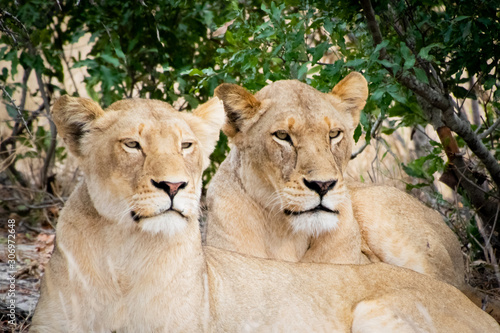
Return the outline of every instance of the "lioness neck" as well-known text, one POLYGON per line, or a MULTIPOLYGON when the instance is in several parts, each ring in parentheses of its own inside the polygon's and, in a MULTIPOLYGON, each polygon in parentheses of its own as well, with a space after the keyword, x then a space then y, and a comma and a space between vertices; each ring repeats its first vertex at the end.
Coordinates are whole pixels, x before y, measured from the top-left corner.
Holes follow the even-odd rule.
POLYGON ((262 194, 257 190, 270 184, 252 183, 262 178, 252 175, 249 171, 252 157, 247 156, 236 147, 232 147, 231 151, 226 159, 221 165, 215 177, 219 182, 223 181, 232 184, 223 188, 231 191, 210 187, 207 195, 209 208, 207 243, 218 247, 219 240, 222 248, 252 255, 257 257, 278 259, 290 261, 299 261, 309 247, 310 237, 303 233, 293 233, 283 212, 276 211, 276 207, 271 205, 266 206, 264 202, 266 198, 258 198, 262 194), (233 232, 244 233, 252 238, 251 243, 236 237, 230 237, 233 232), (211 218, 221 219, 216 224, 217 228, 227 226, 227 230, 211 230, 211 218), (223 204, 229 200, 234 203, 231 208, 223 204), (245 215, 245 219, 236 218, 245 215), (219 214, 212 214, 215 210, 219 214), (252 244, 248 248, 246 244, 252 244), (227 217, 224 212, 228 212, 227 217), (233 223, 237 225, 229 226, 233 223))

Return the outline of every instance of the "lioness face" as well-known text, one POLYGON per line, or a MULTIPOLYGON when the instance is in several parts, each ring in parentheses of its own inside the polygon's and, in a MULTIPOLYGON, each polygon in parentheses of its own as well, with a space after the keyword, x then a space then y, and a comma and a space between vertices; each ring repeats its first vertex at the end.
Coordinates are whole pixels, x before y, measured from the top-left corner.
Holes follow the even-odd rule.
POLYGON ((164 102, 138 99, 116 102, 105 112, 93 103, 96 115, 85 121, 82 128, 80 120, 81 133, 75 137, 71 136, 73 122, 77 117, 70 114, 81 115, 89 109, 82 106, 81 99, 67 99, 54 107, 54 118, 65 140, 72 141, 69 146, 78 157, 84 173, 90 197, 98 213, 109 220, 130 226, 135 226, 147 232, 171 235, 185 228, 188 222, 197 220, 201 185, 201 175, 212 147, 206 148, 215 141, 220 124, 211 124, 202 118, 217 117, 209 113, 218 113, 221 119, 222 108, 218 102, 213 102, 208 106, 203 107, 203 117, 180 113, 164 102))
POLYGON ((356 73, 347 77, 335 87, 332 93, 324 94, 305 84, 295 81, 278 81, 264 88, 254 96, 236 85, 222 85, 216 91, 217 96, 223 100, 228 119, 224 129, 233 140, 234 144, 241 154, 242 167, 245 171, 240 173, 245 190, 261 205, 268 209, 271 218, 280 215, 287 220, 293 231, 302 231, 312 235, 316 235, 335 228, 338 222, 339 209, 348 195, 344 183, 343 173, 350 158, 353 143, 352 134, 359 120, 359 113, 365 103, 367 96, 367 83, 360 74, 356 73))

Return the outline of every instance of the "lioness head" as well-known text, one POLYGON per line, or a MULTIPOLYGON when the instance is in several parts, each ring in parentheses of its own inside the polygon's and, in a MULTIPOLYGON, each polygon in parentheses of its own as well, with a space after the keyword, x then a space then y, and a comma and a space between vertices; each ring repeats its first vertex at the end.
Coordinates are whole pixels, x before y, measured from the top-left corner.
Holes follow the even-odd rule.
POLYGON ((294 231, 302 231, 314 235, 335 228, 338 222, 338 209, 347 196, 343 173, 350 159, 353 143, 352 137, 353 131, 359 122, 360 112, 365 105, 368 94, 367 82, 361 74, 353 72, 335 86, 330 93, 322 93, 311 87, 298 81, 278 81, 267 86, 254 95, 234 84, 221 84, 214 93, 223 101, 227 119, 222 131, 231 139, 240 157, 241 169, 239 173, 244 189, 252 198, 269 211, 272 217, 284 216, 294 231))
POLYGON ((104 112, 95 102, 88 99, 63 96, 54 105, 52 115, 54 121, 69 150, 76 156, 85 175, 85 180, 92 203, 98 213, 107 220, 138 227, 143 230, 155 233, 161 232, 171 235, 185 227, 189 221, 197 218, 201 185, 202 170, 208 166, 209 158, 219 134, 224 118, 222 103, 216 98, 202 105, 191 114, 178 112, 167 103, 155 100, 135 99, 122 100, 113 104, 104 112))

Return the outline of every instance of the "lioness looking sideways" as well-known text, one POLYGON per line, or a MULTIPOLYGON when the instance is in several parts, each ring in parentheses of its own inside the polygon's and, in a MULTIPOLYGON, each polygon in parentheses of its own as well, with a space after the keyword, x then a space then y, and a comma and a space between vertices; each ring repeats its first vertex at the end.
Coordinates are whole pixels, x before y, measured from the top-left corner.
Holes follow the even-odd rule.
POLYGON ((414 270, 429 275, 456 286, 480 303, 464 280, 464 265, 459 242, 438 213, 422 204, 408 194, 388 186, 368 186, 344 181, 344 172, 350 160, 353 144, 353 134, 368 96, 367 82, 361 74, 353 72, 337 84, 330 93, 323 93, 299 81, 277 81, 265 87, 254 95, 236 84, 221 84, 214 93, 223 101, 227 117, 223 130, 232 142, 231 151, 211 181, 207 194, 208 212, 206 241, 209 245, 264 258, 275 258, 291 261, 335 263, 363 263, 380 261, 414 270))
POLYGON ((216 98, 200 106, 193 114, 176 112, 169 104, 158 101, 134 99, 115 103, 105 112, 91 100, 64 96, 53 107, 53 118, 70 151, 77 157, 85 178, 72 194, 61 213, 57 227, 57 244, 42 281, 41 296, 34 315, 31 332, 263 332, 500 332, 494 320, 474 305, 454 287, 408 270, 383 264, 363 265, 332 265, 289 263, 253 258, 209 247, 202 247, 198 221, 202 171, 206 167, 224 118, 222 105, 216 98))

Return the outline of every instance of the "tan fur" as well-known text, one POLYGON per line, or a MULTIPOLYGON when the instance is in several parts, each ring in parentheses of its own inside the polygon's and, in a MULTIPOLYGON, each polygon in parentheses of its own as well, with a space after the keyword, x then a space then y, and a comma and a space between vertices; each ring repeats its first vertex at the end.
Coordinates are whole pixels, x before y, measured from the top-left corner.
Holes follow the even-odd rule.
MULTIPOLYGON (((41 297, 34 316, 31 332, 276 332, 303 331, 326 332, 372 332, 376 329, 388 332, 500 332, 493 319, 477 308, 455 288, 411 271, 382 264, 353 266, 289 263, 253 258, 201 245, 201 237, 197 222, 203 163, 213 148, 216 133, 222 124, 222 107, 215 98, 191 114, 176 113, 167 103, 144 100, 129 100, 116 103, 100 116, 85 123, 86 133, 80 133, 78 141, 72 143, 81 153, 78 160, 85 173, 85 180, 71 196, 61 214, 57 229, 57 245, 42 282, 41 297), (188 182, 172 199, 162 190, 151 186, 152 181, 188 182), (123 215, 111 216, 121 205, 101 193, 109 193, 128 202, 123 215), (124 144, 128 138, 140 142, 141 149, 132 150, 124 144), (140 210, 141 218, 135 222, 130 215, 130 210, 140 210), (147 224, 160 216, 161 224, 149 229, 147 224), (101 210, 101 200, 108 200, 107 210, 101 210), (192 147, 182 149, 181 142, 192 142, 192 147), (183 215, 168 209, 172 203, 183 215), (211 147, 199 141, 201 137, 212 143, 211 147), (90 183, 98 183, 97 190, 91 188, 90 183)), ((72 126, 72 116, 56 124, 63 134, 65 126, 72 126)), ((81 99, 67 99, 73 104, 81 104, 80 112, 88 112, 81 99)), ((64 113, 67 109, 64 103, 53 111, 64 113)))
POLYGON ((207 200, 209 212, 207 226, 207 244, 263 258, 275 258, 291 261, 337 263, 363 263, 380 261, 408 268, 452 284, 466 292, 471 291, 464 281, 464 267, 459 242, 438 213, 428 208, 407 194, 389 186, 368 186, 358 183, 345 183, 344 172, 351 156, 353 131, 359 122, 359 116, 368 95, 367 82, 360 73, 351 73, 326 94, 297 81, 279 81, 266 86, 254 96, 236 85, 224 84, 216 88, 216 94, 233 115, 227 119, 226 133, 232 140, 231 152, 210 183, 207 200), (336 185, 321 198, 313 189, 308 188, 305 181, 336 181, 336 185), (294 215, 289 212, 308 211, 321 203, 329 209, 338 213, 319 211, 294 215), (286 131, 293 143, 278 140, 274 134, 278 130, 286 131), (327 140, 331 129, 343 131, 342 138, 327 140), (245 109, 240 118, 237 114, 239 109, 245 109), (237 125, 231 119, 240 119, 237 125))

